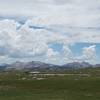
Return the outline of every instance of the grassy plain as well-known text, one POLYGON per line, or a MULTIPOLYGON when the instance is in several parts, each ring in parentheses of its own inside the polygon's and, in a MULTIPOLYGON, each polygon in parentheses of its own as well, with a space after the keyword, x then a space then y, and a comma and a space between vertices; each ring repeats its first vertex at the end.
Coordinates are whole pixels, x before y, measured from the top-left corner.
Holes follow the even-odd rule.
MULTIPOLYGON (((28 75, 22 72, 6 72, 0 73, 0 100, 100 100, 100 76, 98 75, 93 75, 93 70, 92 71, 90 70, 92 73, 92 74, 88 72, 89 76, 84 76, 75 74, 73 75, 57 76, 45 76, 45 78, 39 80, 31 78, 34 77, 29 75, 28 75)), ((39 76, 34 76, 37 77, 41 77, 39 76)))

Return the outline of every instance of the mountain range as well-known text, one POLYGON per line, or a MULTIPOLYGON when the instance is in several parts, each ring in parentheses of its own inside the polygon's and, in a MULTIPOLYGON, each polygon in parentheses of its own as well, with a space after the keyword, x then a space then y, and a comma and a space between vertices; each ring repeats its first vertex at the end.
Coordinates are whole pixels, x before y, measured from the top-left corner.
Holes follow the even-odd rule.
POLYGON ((5 71, 14 70, 21 70, 36 71, 46 71, 44 70, 49 71, 60 71, 72 69, 86 68, 89 67, 100 67, 100 64, 97 64, 93 65, 87 62, 76 62, 68 63, 64 65, 56 65, 45 63, 38 61, 24 62, 17 62, 19 61, 9 64, 1 64, 0 67, 1 72, 2 71, 7 70, 5 71))

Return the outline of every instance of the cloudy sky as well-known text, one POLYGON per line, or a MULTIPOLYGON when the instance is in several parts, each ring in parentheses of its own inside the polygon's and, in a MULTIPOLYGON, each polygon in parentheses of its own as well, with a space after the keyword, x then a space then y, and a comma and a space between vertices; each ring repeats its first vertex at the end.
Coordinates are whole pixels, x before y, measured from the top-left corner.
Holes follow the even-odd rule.
POLYGON ((84 61, 92 63, 99 63, 100 57, 100 4, 100 0, 0 0, 0 63, 9 63, 17 61, 33 61, 31 60, 39 61, 56 64, 64 64, 69 62, 78 61, 84 61))

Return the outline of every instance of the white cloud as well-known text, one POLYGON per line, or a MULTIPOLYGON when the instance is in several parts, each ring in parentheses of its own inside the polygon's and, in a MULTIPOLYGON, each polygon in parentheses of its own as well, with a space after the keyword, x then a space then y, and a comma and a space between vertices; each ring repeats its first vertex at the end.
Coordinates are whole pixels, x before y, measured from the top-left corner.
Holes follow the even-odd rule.
POLYGON ((93 45, 88 47, 83 48, 83 58, 87 60, 94 59, 96 58, 96 51, 95 47, 97 46, 93 45))
POLYGON ((50 48, 49 48, 47 52, 47 57, 52 58, 55 56, 56 56, 60 53, 57 52, 54 52, 54 50, 50 48))
MULTIPOLYGON (((20 59, 24 58, 26 59, 33 58, 41 59, 38 57, 41 57, 42 61, 44 58, 44 62, 46 60, 47 62, 56 63, 62 64, 67 62, 72 61, 75 59, 79 59, 78 58, 79 57, 74 57, 74 55, 70 48, 68 47, 74 43, 81 42, 85 42, 86 40, 90 42, 93 41, 93 39, 97 39, 98 37, 98 36, 94 38, 94 36, 87 34, 81 34, 81 33, 74 35, 63 34, 49 31, 50 30, 42 29, 36 29, 30 28, 30 24, 26 22, 24 25, 21 25, 21 28, 17 29, 19 23, 13 20, 4 20, 0 21, 0 56, 7 56, 7 59, 20 59), (61 51, 61 52, 54 51, 53 49, 49 47, 49 44, 54 44, 56 43, 64 45, 61 51), (62 61, 61 59, 62 57, 62 61)), ((95 53, 96 56, 95 46, 89 46, 91 47, 84 48, 83 51, 83 55, 79 58, 80 60, 83 59, 93 59, 95 53)), ((35 24, 30 23, 33 25, 35 24)), ((94 34, 97 35, 99 34, 94 34)), ((97 40, 94 40, 95 41, 97 40)))
POLYGON ((75 57, 75 60, 78 61, 86 61, 90 62, 95 63, 97 59, 96 49, 96 45, 92 45, 88 47, 84 47, 82 53, 82 55, 78 57, 75 57))
POLYGON ((0 21, 1 30, 0 35, 0 55, 3 56, 4 56, 4 55, 9 57, 10 58, 16 59, 33 57, 33 58, 37 56, 39 56, 44 57, 45 55, 46 59, 52 58, 49 56, 55 56, 55 60, 56 60, 58 53, 53 51, 50 47, 49 49, 49 44, 58 43, 65 45, 68 45, 72 42, 69 42, 69 40, 68 36, 62 35, 64 34, 54 33, 50 32, 44 29, 38 29, 38 30, 30 28, 28 24, 27 23, 27 22, 23 25, 21 27, 18 31, 17 28, 18 23, 12 20, 4 20, 0 21))
MULTIPOLYGON (((0 21, 0 56, 7 56, 15 59, 20 58, 27 58, 31 57, 39 59, 39 58, 35 56, 41 56, 44 60, 53 58, 54 62, 58 62, 63 63, 68 61, 72 61, 74 59, 73 55, 74 55, 70 49, 69 46, 75 43, 100 43, 100 26, 99 28, 100 20, 100 16, 99 12, 100 8, 100 1, 98 0, 47 0, 0 0, 0 15, 5 17, 6 16, 10 17, 14 16, 20 18, 24 18, 22 17, 28 18, 24 25, 19 25, 21 24, 16 21, 12 20, 4 20, 0 21), (53 49, 49 47, 49 44, 53 44, 54 43, 62 44, 63 46, 62 50, 59 53, 54 51, 53 49), (30 28, 30 26, 33 27, 40 27, 40 29, 30 28), (60 60, 61 57, 63 57, 62 62, 60 60)), ((88 49, 84 48, 82 58, 87 59, 91 59, 95 52, 95 48, 93 53, 92 49, 96 47, 88 47, 88 49), (88 57, 86 56, 88 53, 88 57)))
POLYGON ((100 43, 100 33, 97 31, 98 32, 94 31, 96 32, 92 31, 94 32, 86 32, 78 33, 74 33, 70 34, 71 39, 75 42, 73 43, 77 42, 75 43, 79 42, 90 43, 100 43))
POLYGON ((92 0, 92 3, 91 0, 41 0, 9 0, 0 0, 0 15, 9 16, 25 16, 36 17, 38 16, 39 18, 32 19, 38 24, 40 23, 51 24, 66 24, 68 26, 95 26, 93 25, 99 26, 100 21, 99 20, 100 16, 99 12, 100 4, 99 6, 100 2, 99 0, 92 0))
POLYGON ((59 64, 60 64, 60 62, 59 58, 60 60, 59 56, 60 58, 60 53, 56 51, 55 52, 52 48, 48 48, 46 55, 46 57, 45 61, 49 63, 52 63, 50 62, 57 64, 59 60, 59 64))

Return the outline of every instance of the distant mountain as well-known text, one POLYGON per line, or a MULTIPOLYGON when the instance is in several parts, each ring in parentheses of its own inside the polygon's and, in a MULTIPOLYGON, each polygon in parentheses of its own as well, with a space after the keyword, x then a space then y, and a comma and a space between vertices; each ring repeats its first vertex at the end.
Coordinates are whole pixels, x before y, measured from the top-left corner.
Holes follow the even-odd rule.
POLYGON ((39 70, 50 70, 60 67, 57 65, 49 64, 38 61, 34 61, 30 62, 16 62, 8 65, 6 69, 7 70, 12 70, 10 69, 17 70, 36 70, 34 71, 39 70))
POLYGON ((94 67, 100 67, 100 64, 95 64, 94 67))
POLYGON ((6 69, 8 65, 6 64, 0 64, 0 71, 2 71, 6 69))
POLYGON ((67 67, 69 69, 76 69, 81 68, 92 67, 94 65, 92 65, 87 62, 71 62, 73 63, 69 63, 62 66, 65 67, 67 67))
POLYGON ((18 70, 33 71, 61 71, 73 69, 85 68, 92 67, 100 67, 100 64, 93 65, 88 63, 89 62, 76 62, 68 63, 64 65, 59 66, 61 65, 56 65, 45 63, 38 61, 32 61, 30 62, 15 62, 11 64, 8 64, 0 65, 0 70, 8 70, 6 71, 11 70, 18 70))

